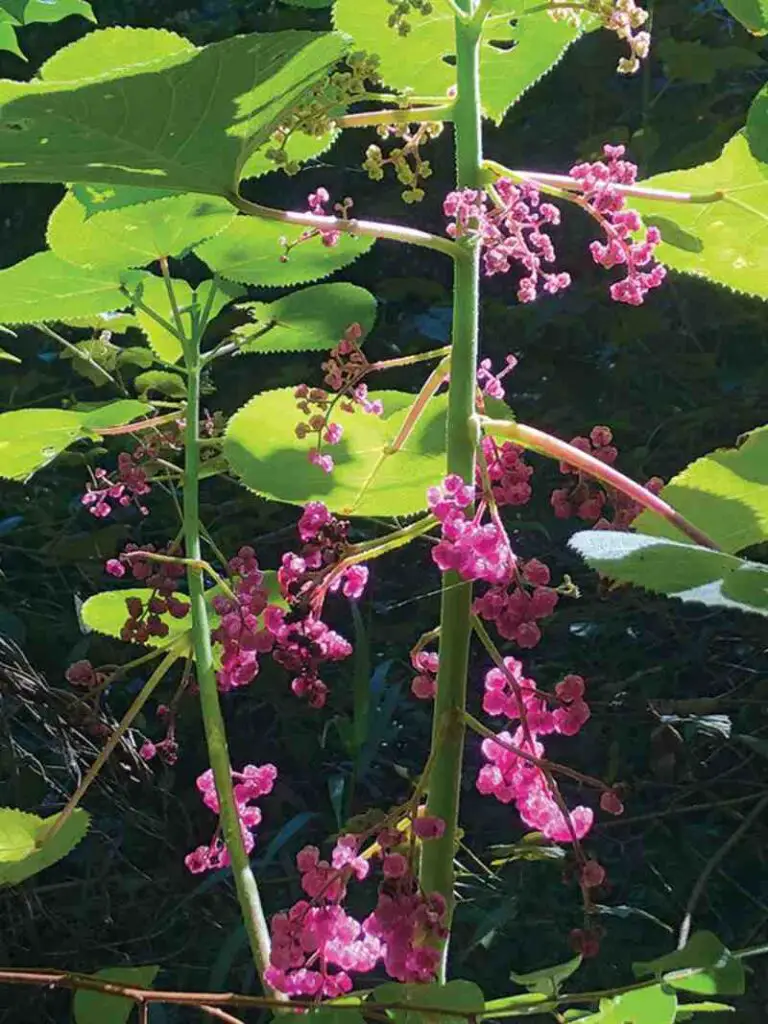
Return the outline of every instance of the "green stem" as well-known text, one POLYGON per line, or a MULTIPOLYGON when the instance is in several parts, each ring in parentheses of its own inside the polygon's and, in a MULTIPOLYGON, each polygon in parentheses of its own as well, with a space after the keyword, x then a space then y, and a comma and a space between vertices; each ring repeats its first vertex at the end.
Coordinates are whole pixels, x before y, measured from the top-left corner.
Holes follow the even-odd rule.
POLYGON ((199 430, 201 367, 200 342, 204 323, 199 321, 191 338, 184 341, 185 360, 188 373, 188 399, 186 420, 183 522, 186 554, 192 563, 188 565, 187 575, 191 606, 193 645, 208 754, 220 805, 220 821, 232 869, 237 895, 253 958, 266 992, 275 995, 263 980, 270 957, 270 938, 257 884, 245 849, 234 794, 226 731, 217 688, 203 575, 200 565, 202 561, 199 504, 200 437, 199 430))
POLYGON ((39 322, 34 325, 42 332, 64 347, 74 359, 78 359, 87 364, 105 380, 113 385, 125 395, 129 395, 126 388, 84 351, 78 348, 43 322, 39 322))
MULTIPOLYGON (((441 608, 440 663, 433 719, 431 755, 434 759, 429 783, 428 814, 442 818, 446 825, 443 837, 424 845, 421 867, 421 885, 426 892, 439 892, 447 902, 449 926, 454 904, 454 855, 456 846, 465 725, 466 684, 471 633, 472 586, 452 571, 443 576, 441 608)), ((474 414, 478 335, 479 278, 479 248, 468 241, 461 243, 461 252, 454 264, 454 292, 451 372, 447 432, 447 471, 474 483, 478 431, 474 414)), ((456 17, 457 95, 454 114, 456 145, 457 186, 475 188, 481 184, 481 103, 479 85, 479 56, 480 26, 456 17)), ((469 16, 474 12, 474 0, 460 0, 461 9, 469 16)), ((447 941, 443 948, 441 979, 445 979, 447 941)))
POLYGON ((341 116, 334 121, 339 128, 362 128, 384 124, 405 125, 415 123, 451 121, 453 114, 454 104, 451 102, 438 106, 388 109, 377 111, 365 111, 341 116))

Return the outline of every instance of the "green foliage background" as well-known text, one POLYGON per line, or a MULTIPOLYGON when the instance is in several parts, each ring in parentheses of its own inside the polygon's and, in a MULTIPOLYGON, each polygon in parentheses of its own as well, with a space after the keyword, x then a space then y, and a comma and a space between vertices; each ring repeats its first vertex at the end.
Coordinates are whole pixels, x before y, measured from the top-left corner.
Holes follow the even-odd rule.
MULTIPOLYGON (((592 842, 615 887, 606 896, 604 954, 577 975, 581 988, 621 984, 632 960, 650 959, 673 944, 670 932, 705 861, 728 837, 766 784, 768 671, 763 620, 679 604, 628 589, 605 592, 564 543, 574 526, 553 520, 546 500, 556 475, 538 463, 536 498, 517 523, 519 548, 575 575, 583 598, 564 603, 526 664, 547 684, 571 670, 586 676, 596 716, 566 754, 579 768, 631 784, 626 818, 601 822, 592 842)), ((598 423, 610 423, 621 451, 620 467, 637 477, 671 476, 693 459, 765 421, 768 367, 764 304, 677 274, 639 310, 610 304, 604 275, 584 256, 590 228, 570 218, 559 251, 578 284, 564 297, 518 308, 508 281, 495 279, 483 288, 483 352, 499 361, 511 347, 521 358, 509 391, 518 416, 568 438, 598 423)), ((193 705, 180 718, 182 756, 176 768, 147 771, 129 747, 123 750, 90 800, 91 832, 68 860, 16 891, 0 892, 0 964, 99 967, 160 963, 163 987, 233 987, 253 981, 227 876, 191 879, 181 861, 212 824, 192 785, 206 760, 193 705)), ((378 564, 356 628, 360 655, 335 681, 323 731, 273 670, 228 703, 234 762, 275 760, 282 774, 275 795, 265 802, 257 863, 269 906, 275 910, 297 897, 292 861, 296 849, 337 829, 347 814, 372 803, 384 806, 403 794, 403 775, 417 770, 429 725, 427 711, 409 697, 406 650, 436 619, 438 582, 425 545, 378 564), (366 694, 371 706, 367 727, 359 727, 366 694)), ((102 563, 128 536, 160 544, 172 510, 156 502, 149 520, 96 523, 77 504, 88 466, 99 454, 73 450, 28 488, 0 483, 0 630, 20 643, 39 675, 0 673, 0 802, 47 813, 56 809, 100 741, 82 725, 72 731, 62 667, 79 656, 106 663, 121 656, 109 639, 82 632, 75 603, 105 586, 102 563)), ((715 1, 671 0, 654 8, 654 55, 636 80, 613 75, 617 49, 610 36, 585 38, 489 135, 489 149, 510 166, 559 170, 597 155, 604 141, 628 142, 644 177, 716 159, 766 77, 768 45, 744 32, 715 1)), ((521 973, 568 958, 567 931, 580 924, 574 891, 563 887, 559 863, 518 853, 492 878, 464 854, 453 968, 494 995, 507 991, 510 970, 521 973)), ((374 357, 404 354, 444 341, 449 303, 447 269, 422 252, 381 243, 349 269, 345 279, 370 288, 380 300, 379 321, 365 348, 374 357)), ((451 185, 452 162, 447 132, 428 155, 436 170, 423 205, 413 210, 398 202, 398 188, 372 185, 360 168, 368 134, 351 132, 299 180, 268 176, 252 194, 269 202, 300 205, 316 185, 355 197, 356 211, 441 229, 440 198, 451 185)), ((105 0, 97 5, 100 24, 169 27, 203 43, 243 31, 324 26, 328 13, 259 0, 188 5, 168 0, 105 0)), ((768 939, 766 822, 758 824, 709 882, 701 920, 734 949, 768 939)), ((22 364, 0 363, 0 405, 3 409, 105 397, 31 331, 2 343, 22 364)), ((294 512, 221 482, 204 491, 203 517, 225 550, 253 542, 267 566, 293 541, 294 512)), ((64 193, 59 187, 10 185, 0 189, 0 250, 4 267, 41 249, 49 211, 64 193)), ((468 847, 484 855, 493 843, 515 844, 522 832, 511 811, 472 792, 470 759, 465 801, 468 847)), ((0 75, 24 79, 62 44, 81 35, 84 23, 75 19, 22 29, 29 65, 0 53, 0 75)), ((68 1020, 65 995, 0 991, 2 1021, 68 1020)), ((317 380, 321 356, 274 354, 258 360, 259 387, 282 388, 300 379, 317 380)), ((252 396, 256 382, 242 369, 256 360, 217 366, 215 403, 230 414, 252 396)), ((734 1020, 764 1021, 768 981, 758 965, 734 1020)), ((110 698, 118 716, 142 681, 128 679, 110 698)), ((385 386, 416 391, 417 373, 401 371, 385 386)), ((185 1020, 168 1007, 152 1015, 153 1024, 185 1020)), ((195 284, 203 268, 193 260, 177 270, 195 284)), ((478 656, 472 670, 476 684, 485 662, 478 656)), ((355 528, 369 536, 376 526, 362 522, 355 528)), ((274 291, 251 297, 273 302, 274 291)))

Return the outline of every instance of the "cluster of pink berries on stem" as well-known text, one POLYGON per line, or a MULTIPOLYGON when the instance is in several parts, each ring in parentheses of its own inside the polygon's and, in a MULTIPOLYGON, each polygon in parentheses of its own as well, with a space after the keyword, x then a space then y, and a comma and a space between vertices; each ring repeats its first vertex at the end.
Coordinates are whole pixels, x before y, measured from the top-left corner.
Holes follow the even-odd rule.
POLYGON ((146 600, 134 594, 126 598, 127 618, 121 630, 121 639, 127 642, 146 643, 150 637, 161 638, 168 636, 170 629, 168 622, 160 617, 166 614, 175 619, 184 619, 189 612, 190 604, 174 593, 178 582, 186 573, 178 547, 172 541, 159 553, 151 543, 142 548, 130 542, 119 557, 108 560, 105 567, 108 574, 118 579, 130 572, 135 579, 152 591, 146 600), (160 554, 164 560, 155 561, 146 555, 160 554))
MULTIPOLYGON (((241 772, 232 771, 234 798, 246 853, 250 853, 256 843, 252 832, 262 821, 261 809, 251 802, 272 792, 278 769, 272 764, 259 765, 246 765, 241 772)), ((185 857, 185 865, 191 873, 196 874, 229 866, 229 855, 218 826, 208 845, 199 846, 185 857)), ((205 805, 216 814, 220 814, 220 806, 212 771, 209 769, 198 777, 196 784, 205 805)))
MULTIPOLYGON (((272 939, 271 962, 264 979, 277 990, 295 997, 335 998, 352 990, 352 973, 368 973, 381 963, 389 976, 401 982, 428 982, 434 979, 440 959, 438 941, 446 936, 445 901, 438 893, 423 894, 414 872, 414 841, 402 853, 404 837, 399 829, 386 827, 379 831, 374 848, 361 855, 361 837, 352 834, 342 835, 337 841, 329 861, 321 858, 318 848, 310 846, 300 851, 296 861, 305 898, 285 912, 274 915, 271 924, 272 939), (374 857, 380 858, 381 877, 375 909, 360 922, 342 907, 350 882, 368 878, 374 857)), ((445 828, 443 820, 418 816, 412 822, 412 836, 423 841, 441 837, 445 828)))

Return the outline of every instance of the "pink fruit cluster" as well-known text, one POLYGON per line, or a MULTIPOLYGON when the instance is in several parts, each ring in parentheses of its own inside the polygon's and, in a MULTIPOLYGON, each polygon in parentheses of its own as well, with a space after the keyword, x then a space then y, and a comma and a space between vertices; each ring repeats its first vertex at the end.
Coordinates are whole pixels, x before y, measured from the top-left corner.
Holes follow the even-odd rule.
POLYGON ((152 491, 145 470, 138 465, 139 458, 126 452, 118 454, 116 478, 112 479, 104 468, 98 467, 93 474, 93 481, 86 484, 86 491, 81 498, 81 504, 87 508, 91 515, 101 519, 110 517, 115 507, 127 507, 134 504, 143 516, 149 515, 149 510, 141 500, 152 491))
POLYGON ((488 714, 504 717, 519 724, 514 733, 505 730, 498 734, 497 740, 487 739, 482 742, 482 752, 487 762, 480 770, 476 784, 480 794, 494 796, 504 804, 514 802, 524 824, 555 841, 567 842, 583 838, 592 826, 594 814, 590 807, 578 806, 568 813, 567 820, 552 791, 542 768, 519 755, 516 750, 542 760, 546 750, 539 737, 554 733, 571 736, 577 733, 590 716, 589 707, 583 699, 584 681, 580 676, 570 675, 556 686, 556 707, 551 711, 547 697, 538 690, 535 681, 522 675, 522 664, 514 658, 504 658, 504 670, 494 667, 485 676, 483 707, 488 714))
POLYGON ((517 295, 520 302, 532 302, 541 288, 552 295, 569 286, 571 278, 567 273, 557 273, 544 269, 544 264, 554 264, 555 250, 546 228, 560 224, 560 212, 553 204, 541 201, 540 189, 530 181, 516 185, 507 177, 495 181, 493 197, 483 190, 466 188, 447 194, 443 204, 444 214, 452 220, 446 230, 450 238, 474 237, 481 247, 483 268, 486 277, 509 272, 513 264, 519 264, 526 272, 519 282, 517 295))
POLYGON ((151 543, 140 548, 136 544, 128 543, 119 558, 109 559, 105 566, 107 573, 116 578, 123 578, 128 572, 152 592, 146 599, 133 595, 126 598, 127 618, 119 633, 123 641, 144 644, 150 637, 161 638, 168 636, 170 630, 169 623, 160 617, 168 613, 173 619, 184 619, 190 611, 190 604, 174 593, 180 579, 185 573, 185 566, 179 561, 161 562, 142 557, 142 553, 159 554, 169 558, 181 558, 180 550, 170 543, 158 553, 151 543))
MULTIPOLYGON (((241 772, 232 771, 234 796, 246 853, 251 853, 255 843, 253 831, 262 820, 261 810, 251 802, 272 792, 278 769, 272 764, 259 765, 246 765, 241 772)), ((230 863, 226 846, 221 837, 219 825, 208 845, 199 846, 185 857, 185 865, 191 873, 196 874, 225 867, 230 863)), ((209 769, 198 777, 196 785, 205 806, 216 814, 220 814, 220 806, 212 771, 209 769)))
MULTIPOLYGON (((271 924, 272 939, 271 962, 264 979, 277 990, 292 996, 335 998, 350 991, 354 985, 350 973, 368 973, 381 962, 389 976, 403 982, 428 982, 434 979, 440 955, 433 940, 445 937, 445 903, 440 895, 421 893, 409 858, 396 850, 404 838, 398 830, 389 828, 377 835, 377 850, 382 878, 375 908, 362 922, 348 913, 342 905, 352 879, 361 882, 369 876, 372 858, 360 855, 360 836, 344 835, 338 839, 329 861, 322 859, 317 847, 305 847, 296 858, 305 898, 285 912, 274 915, 271 924)), ((416 818, 413 823, 414 834, 425 841, 443 835, 444 823, 436 818, 416 818)))
POLYGON ((232 598, 220 593, 213 598, 213 609, 220 617, 219 625, 211 632, 212 640, 221 646, 220 665, 216 677, 219 691, 226 692, 247 685, 255 678, 259 670, 258 656, 272 650, 274 638, 261 619, 267 607, 269 598, 264 583, 264 574, 259 568, 254 549, 244 545, 227 564, 232 581, 232 598))

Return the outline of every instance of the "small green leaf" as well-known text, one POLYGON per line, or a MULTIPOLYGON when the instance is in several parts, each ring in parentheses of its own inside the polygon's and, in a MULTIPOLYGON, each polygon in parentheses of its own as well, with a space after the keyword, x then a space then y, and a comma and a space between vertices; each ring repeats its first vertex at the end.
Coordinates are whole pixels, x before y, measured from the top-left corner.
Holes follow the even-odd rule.
POLYGON ((637 585, 651 591, 684 601, 768 615, 768 567, 718 551, 645 535, 606 530, 602 531, 582 531, 573 536, 569 543, 586 561, 591 568, 612 579, 637 585))
POLYGON ((344 282, 316 285, 288 295, 271 303, 252 302, 237 307, 248 314, 251 321, 233 330, 242 352, 264 353, 328 350, 337 344, 347 327, 354 323, 360 324, 363 339, 372 329, 376 315, 376 299, 366 289, 344 282))
POLYGON ((372 993, 372 1002, 381 1004, 394 1003, 402 1005, 404 1009, 390 1010, 387 1014, 398 1024, 423 1024, 425 1017, 421 1010, 436 1009, 446 1011, 459 1011, 460 1015, 455 1017, 445 1013, 440 1014, 440 1021, 444 1024, 465 1024, 467 1015, 480 1015, 484 1010, 484 997, 480 988, 474 983, 463 980, 453 980, 445 984, 400 984, 392 982, 378 986, 372 993), (413 1010, 406 1009, 409 1005, 413 1005, 413 1010))
MULTIPOLYGON (((80 990, 75 993, 73 1004, 73 1013, 75 1024, 126 1024, 135 1004, 132 999, 96 991, 80 990)), ((159 965, 144 965, 138 966, 105 968, 90 976, 96 979, 141 988, 150 988, 159 972, 159 965)))
POLYGON ((730 1013, 735 1012, 735 1007, 728 1004, 709 1002, 691 1003, 679 1004, 676 1017, 676 1021, 685 1021, 693 1019, 696 1013, 730 1013))
POLYGON ((768 33, 768 0, 723 0, 723 6, 752 34, 761 36, 768 33))
POLYGON ((543 1012, 542 1004, 551 1002, 545 994, 534 992, 519 994, 503 997, 486 1002, 483 1016, 493 1018, 497 1015, 502 1016, 514 1016, 515 1014, 504 1011, 524 1010, 528 1007, 536 1007, 543 1012))
POLYGON ((44 321, 54 321, 93 316, 123 307, 127 304, 117 275, 113 271, 83 269, 69 264, 49 250, 34 255, 0 272, 0 322, 6 324, 29 324, 44 321))
POLYGON ((146 397, 151 391, 170 398, 185 398, 187 393, 186 383, 183 377, 178 374, 169 371, 152 370, 136 375, 133 383, 138 395, 146 397))
POLYGON ((118 209, 90 216, 85 206, 70 191, 54 210, 48 223, 47 240, 50 247, 60 259, 86 269, 142 267, 163 257, 181 256, 195 245, 223 230, 236 216, 235 210, 226 199, 196 195, 189 193, 123 206, 118 209))
POLYGON ((340 443, 328 449, 336 465, 330 475, 308 461, 311 440, 297 441, 294 428, 302 417, 296 408, 293 387, 259 394, 229 420, 222 452, 247 488, 275 500, 298 504, 313 500, 323 501, 332 511, 346 515, 408 516, 426 508, 426 490, 445 475, 446 396, 438 396, 431 400, 402 449, 390 454, 389 450, 416 396, 394 391, 373 393, 372 400, 381 399, 385 408, 382 416, 368 415, 359 410, 352 414, 340 413, 338 419, 345 432, 340 443))
POLYGON ((693 934, 684 948, 651 961, 634 963, 633 969, 636 976, 641 977, 652 974, 662 978, 665 984, 679 990, 706 995, 743 995, 745 984, 745 972, 741 961, 735 957, 712 932, 702 931, 693 934))
MULTIPOLYGON (((335 142, 339 134, 338 130, 331 130, 319 136, 308 135, 301 132, 295 132, 290 135, 284 147, 286 162, 302 164, 326 152, 335 142)), ((280 165, 266 156, 268 150, 279 148, 271 138, 249 157, 242 170, 242 179, 257 178, 280 169, 280 165)))
MULTIPOLYGON (((147 312, 137 306, 135 315, 139 326, 147 338, 152 349, 165 362, 174 363, 181 359, 183 353, 181 343, 176 336, 160 324, 147 312)), ((185 280, 173 279, 171 284, 185 335, 189 338, 192 327, 192 307, 196 302, 199 313, 208 305, 210 290, 215 284, 211 281, 205 281, 194 291, 185 280)), ((175 326, 174 314, 165 280, 153 275, 147 275, 141 282, 140 286, 134 294, 145 305, 171 325, 175 326)), ((242 289, 230 282, 216 282, 216 290, 210 310, 212 320, 229 302, 242 295, 242 289)))
POLYGON ((747 138, 752 155, 766 167, 765 173, 768 174, 768 84, 761 89, 749 107, 745 129, 747 138))
POLYGON ((149 405, 133 400, 120 400, 94 410, 30 409, 16 410, 0 414, 0 478, 24 481, 76 441, 98 434, 101 428, 124 424, 150 411, 149 405))
POLYGON ((188 48, 174 37, 151 30, 112 29, 93 33, 44 66, 42 82, 0 82, 0 181, 83 182, 170 189, 225 197, 237 191, 242 169, 250 155, 271 136, 293 105, 342 57, 348 45, 338 34, 289 31, 236 36, 201 48, 188 48), (82 80, 88 57, 93 57, 93 76, 82 80), (146 56, 141 60, 141 44, 146 39, 146 56))
POLYGON ((17 27, 34 23, 55 23, 71 15, 81 16, 91 21, 96 21, 91 5, 85 0, 0 0, 0 50, 5 50, 25 59, 24 55, 19 47, 16 32, 17 27))
MULTIPOLYGON (((734 553, 768 538, 768 426, 762 426, 741 437, 738 447, 730 449, 719 449, 693 462, 667 484, 660 494, 666 501, 703 531, 726 552, 734 553)), ((642 533, 684 541, 688 538, 657 514, 646 510, 632 524, 642 533)))
POLYGON ((561 984, 575 973, 581 965, 583 958, 579 955, 566 962, 541 969, 537 971, 521 974, 510 972, 510 979, 522 987, 526 988, 531 992, 540 993, 549 998, 555 997, 559 992, 561 984))
POLYGON ((303 230, 281 222, 254 217, 241 216, 236 218, 223 232, 196 248, 196 254, 218 275, 239 283, 261 286, 287 286, 321 279, 350 264, 373 246, 374 238, 343 234, 334 247, 324 246, 320 237, 313 237, 294 246, 284 263, 282 259, 284 252, 283 239, 296 243, 303 230))
POLYGON ((597 1013, 583 1018, 579 1018, 580 1024, 673 1024, 677 1010, 677 999, 675 994, 664 990, 660 984, 619 995, 611 999, 600 1000, 600 1008, 597 1013))
POLYGON ((1 808, 0 813, 0 885, 17 885, 62 859, 84 838, 89 826, 89 816, 84 810, 76 809, 50 841, 45 841, 45 832, 52 823, 57 820, 58 815, 43 818, 11 808, 1 808))
POLYGON ((1 348, 0 349, 0 360, 14 363, 19 364, 21 363, 21 359, 13 354, 1 348))
MULTIPOLYGON (((410 30, 404 37, 386 24, 393 7, 387 0, 336 0, 333 13, 335 27, 353 37, 358 48, 380 56, 379 72, 390 86, 400 89, 415 87, 421 95, 445 96, 456 83, 454 15, 446 4, 435 3, 427 17, 415 10, 406 15, 410 30)), ((485 21, 481 46, 480 72, 484 114, 500 124, 508 108, 557 63, 565 51, 580 35, 580 29, 566 21, 554 21, 545 10, 524 14, 526 8, 535 6, 528 0, 497 0, 485 21)))
POLYGON ((656 252, 660 261, 675 270, 699 276, 741 292, 768 299, 768 164, 759 161, 750 147, 746 134, 742 130, 728 142, 717 160, 691 169, 664 173, 639 183, 644 187, 694 194, 695 201, 670 202, 646 198, 632 199, 646 223, 656 225, 661 231, 662 243, 656 252))

